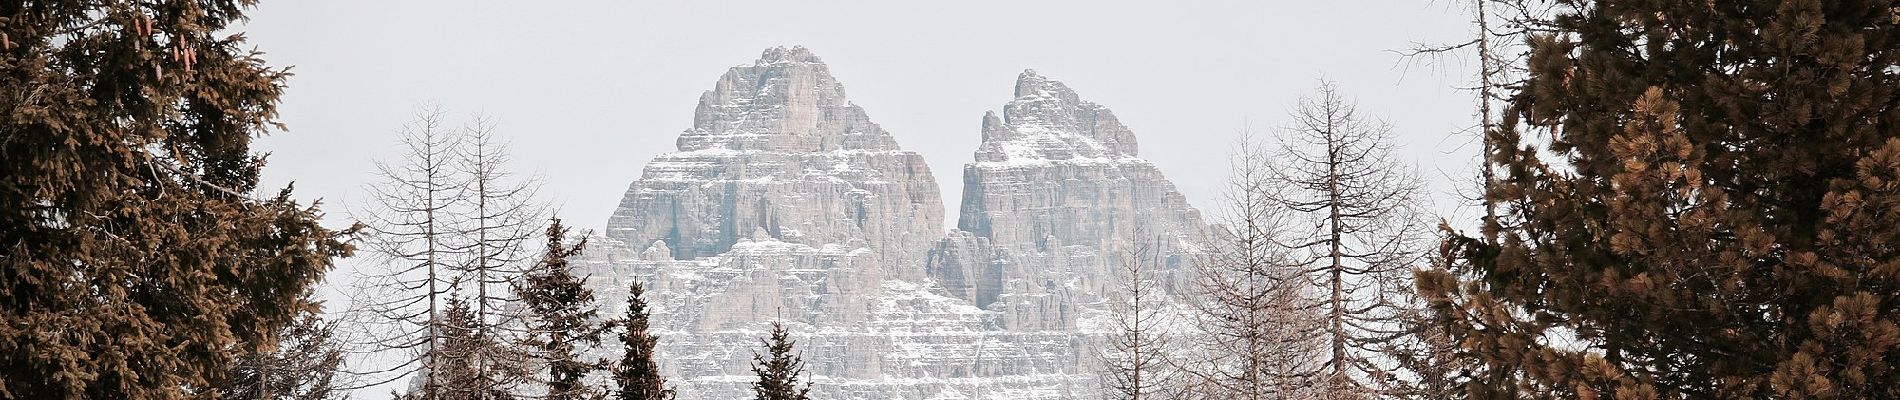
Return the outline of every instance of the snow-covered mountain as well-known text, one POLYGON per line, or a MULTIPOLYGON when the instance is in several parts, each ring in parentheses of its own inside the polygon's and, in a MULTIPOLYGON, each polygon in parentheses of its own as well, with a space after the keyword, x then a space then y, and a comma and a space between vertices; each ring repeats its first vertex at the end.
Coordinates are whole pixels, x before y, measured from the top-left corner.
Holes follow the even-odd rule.
POLYGON ((629 282, 648 284, 662 366, 684 399, 729 399, 750 397, 750 361, 772 321, 784 321, 795 334, 818 399, 1053 399, 1097 397, 1096 344, 1110 317, 1104 299, 1117 283, 1116 266, 1141 243, 1151 243, 1167 269, 1180 270, 1204 227, 1199 216, 1153 165, 1137 157, 1135 136, 1104 107, 1081 100, 1063 84, 1026 71, 1001 116, 986 114, 981 125, 984 142, 964 171, 965 194, 957 230, 945 234, 938 184, 919 155, 905 150, 846 97, 843 87, 811 51, 798 47, 768 49, 754 64, 732 67, 700 100, 693 127, 678 137, 678 151, 655 158, 629 189, 602 236, 595 239, 581 264, 609 314, 620 314, 629 282))

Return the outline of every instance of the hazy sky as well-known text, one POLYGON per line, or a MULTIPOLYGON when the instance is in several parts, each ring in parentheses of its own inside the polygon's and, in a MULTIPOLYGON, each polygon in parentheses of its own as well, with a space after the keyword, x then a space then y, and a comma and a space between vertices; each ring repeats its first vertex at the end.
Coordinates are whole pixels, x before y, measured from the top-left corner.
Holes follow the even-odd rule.
POLYGON ((324 198, 333 223, 346 222, 345 203, 360 202, 375 160, 396 154, 394 131, 426 101, 441 105, 459 119, 477 111, 499 118, 501 131, 513 139, 517 170, 545 174, 544 195, 574 227, 599 230, 650 157, 674 150, 674 138, 690 125, 696 101, 729 66, 752 63, 767 46, 804 45, 825 60, 855 102, 908 149, 924 154, 943 190, 951 225, 961 190, 961 165, 973 159, 982 114, 1010 101, 1015 76, 1026 67, 1068 84, 1084 98, 1109 107, 1139 136, 1141 155, 1157 164, 1199 208, 1213 208, 1224 175, 1228 147, 1246 124, 1262 132, 1284 125, 1287 108, 1324 78, 1334 81, 1368 113, 1388 119, 1400 142, 1402 160, 1417 162, 1438 191, 1448 190, 1442 172, 1461 173, 1474 160, 1475 144, 1459 131, 1473 125, 1473 95, 1454 87, 1466 85, 1471 64, 1460 60, 1418 66, 1393 53, 1417 42, 1452 42, 1469 34, 1465 12, 1444 1, 825 1, 355 1, 264 1, 245 30, 272 65, 295 66, 281 113, 290 130, 262 138, 258 149, 274 153, 265 174, 268 188, 296 181, 299 199, 324 198))

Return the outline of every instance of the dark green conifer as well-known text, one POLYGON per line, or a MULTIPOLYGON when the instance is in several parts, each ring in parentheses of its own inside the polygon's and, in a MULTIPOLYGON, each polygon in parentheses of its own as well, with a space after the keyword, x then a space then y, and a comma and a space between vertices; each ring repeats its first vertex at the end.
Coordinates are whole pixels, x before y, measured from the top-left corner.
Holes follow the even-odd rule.
POLYGON ((546 251, 540 263, 526 274, 516 288, 516 295, 529 312, 524 322, 528 337, 521 343, 532 350, 544 367, 541 379, 545 386, 544 399, 559 400, 593 399, 601 394, 599 389, 588 386, 582 380, 588 374, 605 368, 605 361, 584 359, 578 350, 600 344, 601 337, 610 326, 597 321, 593 293, 572 271, 567 259, 580 253, 586 240, 570 245, 565 244, 568 232, 559 219, 555 219, 546 230, 546 251))
POLYGON ((769 339, 761 339, 768 352, 764 354, 755 354, 752 369, 759 379, 754 386, 757 400, 807 400, 810 389, 810 382, 800 384, 799 380, 804 371, 804 364, 794 349, 795 342, 790 338, 789 333, 781 323, 774 322, 769 339))
POLYGON ((431 375, 414 377, 422 384, 417 390, 400 398, 411 400, 510 400, 515 398, 511 393, 487 384, 494 378, 482 376, 488 371, 481 371, 476 364, 475 354, 498 345, 493 339, 484 335, 477 329, 478 317, 467 300, 452 295, 448 299, 438 321, 437 331, 441 336, 437 347, 424 352, 422 360, 434 368, 431 375))
POLYGON ((630 285, 627 310, 622 322, 624 330, 618 335, 624 350, 622 358, 615 367, 613 376, 618 388, 615 396, 620 400, 666 400, 674 398, 675 392, 666 386, 665 380, 660 374, 654 351, 659 338, 648 333, 650 316, 643 298, 644 286, 637 282, 630 285))

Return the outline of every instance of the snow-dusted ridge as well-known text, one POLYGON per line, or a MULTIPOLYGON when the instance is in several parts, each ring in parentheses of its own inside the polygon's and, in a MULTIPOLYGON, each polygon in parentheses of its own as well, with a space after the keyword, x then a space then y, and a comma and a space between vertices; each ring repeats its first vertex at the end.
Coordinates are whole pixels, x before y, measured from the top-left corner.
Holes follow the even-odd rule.
POLYGON ((662 365, 684 399, 748 398, 752 353, 773 320, 788 323, 804 355, 817 399, 1051 399, 1096 397, 1095 344, 1111 318, 1103 295, 1117 283, 1112 271, 1137 238, 1159 243, 1167 268, 1181 269, 1187 246, 1203 229, 1198 215, 1148 161, 1137 158, 1135 138, 1105 107, 1084 101, 1064 85, 1027 70, 1018 78, 1015 98, 998 114, 987 114, 981 127, 984 143, 964 172, 965 196, 957 231, 942 233, 944 213, 936 181, 919 155, 905 150, 846 96, 821 60, 803 47, 767 49, 755 63, 731 67, 700 100, 692 127, 678 136, 677 151, 656 157, 629 188, 605 230, 579 262, 610 316, 624 311, 624 289, 631 281, 648 284, 662 365))

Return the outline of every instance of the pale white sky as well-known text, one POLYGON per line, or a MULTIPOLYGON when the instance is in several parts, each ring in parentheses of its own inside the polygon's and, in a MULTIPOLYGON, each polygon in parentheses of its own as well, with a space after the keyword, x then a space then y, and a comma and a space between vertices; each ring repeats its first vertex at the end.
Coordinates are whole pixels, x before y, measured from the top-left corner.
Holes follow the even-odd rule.
POLYGON ((1442 200, 1451 186, 1444 173, 1464 174, 1476 158, 1470 135, 1457 133, 1475 123, 1472 94, 1454 87, 1467 85, 1472 63, 1452 59, 1434 66, 1412 65, 1394 53, 1418 42, 1454 42, 1470 34, 1465 11, 1445 1, 683 1, 678 2, 466 0, 442 1, 328 0, 263 2, 244 29, 273 66, 295 66, 281 114, 290 131, 264 137, 256 148, 273 153, 265 173, 267 189, 295 180, 298 199, 324 198, 334 225, 345 226, 344 203, 359 202, 376 160, 397 153, 393 132, 424 102, 438 103, 459 117, 479 111, 499 118, 501 131, 513 139, 517 170, 545 174, 544 195, 573 227, 601 229, 625 190, 651 156, 674 150, 675 135, 689 127, 697 99, 730 65, 749 64, 768 46, 803 44, 826 61, 849 95, 906 148, 924 154, 944 192, 948 223, 954 224, 963 163, 970 162, 980 139, 980 116, 1010 100, 1015 75, 1027 67, 1068 84, 1084 98, 1108 106, 1138 135, 1142 156, 1153 161, 1204 212, 1215 206, 1229 146, 1246 124, 1262 132, 1284 124, 1286 110, 1322 78, 1333 80, 1369 114, 1386 117, 1396 131, 1403 160, 1417 162, 1442 200))

